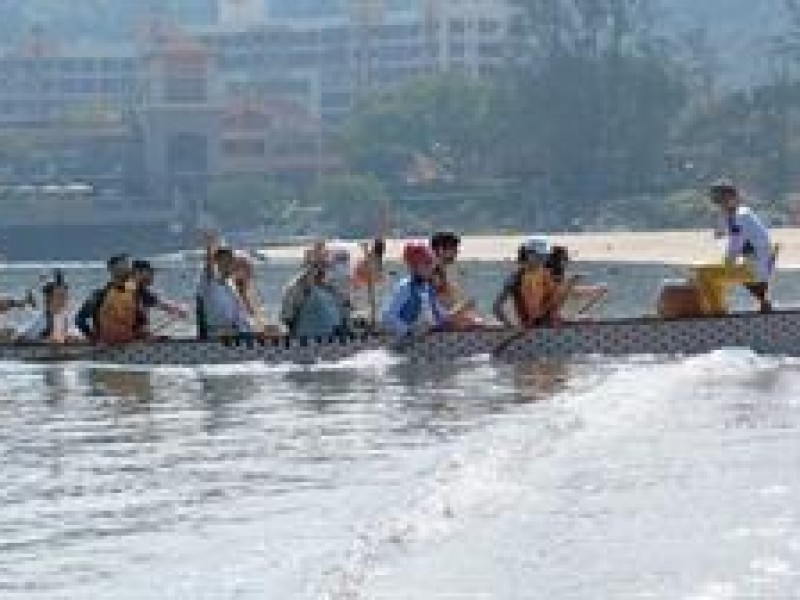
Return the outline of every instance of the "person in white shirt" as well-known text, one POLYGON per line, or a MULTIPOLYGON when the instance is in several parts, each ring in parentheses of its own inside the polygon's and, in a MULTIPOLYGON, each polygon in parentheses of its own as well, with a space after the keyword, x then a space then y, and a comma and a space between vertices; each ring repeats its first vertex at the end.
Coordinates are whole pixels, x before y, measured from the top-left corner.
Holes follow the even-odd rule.
POLYGON ((761 312, 771 312, 772 306, 769 297, 769 283, 775 267, 775 252, 769 231, 762 221, 751 208, 743 204, 741 196, 736 186, 731 181, 721 180, 712 185, 710 189, 711 201, 720 209, 720 220, 716 235, 727 240, 725 259, 727 265, 734 266, 742 262, 749 270, 749 280, 744 282, 744 286, 759 303, 761 312))
POLYGON ((42 290, 44 301, 43 311, 18 335, 19 341, 61 344, 78 340, 79 336, 72 326, 72 319, 69 310, 69 296, 68 287, 59 272, 54 280, 45 284, 42 290))
POLYGON ((197 296, 197 321, 198 335, 200 339, 218 338, 227 336, 246 335, 254 332, 246 304, 236 289, 234 279, 236 268, 236 255, 230 247, 221 246, 216 235, 208 233, 206 237, 206 256, 204 269, 197 296))

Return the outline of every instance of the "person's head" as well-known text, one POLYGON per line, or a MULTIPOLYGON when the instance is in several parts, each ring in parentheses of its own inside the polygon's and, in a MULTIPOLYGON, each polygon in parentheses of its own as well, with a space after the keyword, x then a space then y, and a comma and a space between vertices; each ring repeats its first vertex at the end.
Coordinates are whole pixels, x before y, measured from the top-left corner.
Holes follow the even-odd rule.
POLYGON ((425 281, 431 281, 434 275, 436 259, 430 248, 425 243, 410 243, 405 246, 403 254, 403 259, 412 277, 425 281))
POLYGON ((148 287, 153 284, 155 272, 151 263, 146 260, 134 260, 132 266, 133 276, 137 283, 138 284, 144 287, 148 287))
POLYGON ((130 257, 126 254, 120 254, 111 257, 107 262, 107 268, 111 281, 115 283, 123 283, 129 280, 132 274, 132 266, 130 257))
POLYGON ((43 286, 42 291, 46 311, 52 314, 56 314, 62 312, 68 308, 69 299, 68 292, 68 287, 65 283, 57 281, 52 281, 47 283, 43 286))
POLYGON ((316 243, 304 253, 304 264, 305 268, 313 273, 315 280, 320 281, 324 280, 330 267, 330 252, 327 245, 321 241, 316 243))
POLYGON ((220 277, 227 279, 233 276, 234 274, 236 264, 234 251, 229 247, 224 246, 216 249, 213 256, 214 262, 220 277))
POLYGON ((740 202, 740 196, 737 186, 731 181, 724 178, 713 183, 709 189, 709 195, 711 202, 720 208, 721 210, 729 212, 735 210, 738 206, 740 202))
POLYGON ((441 231, 434 234, 430 240, 430 247, 437 259, 444 264, 451 264, 455 262, 458 256, 461 240, 457 234, 451 231, 441 231))
POLYGON ((560 278, 564 276, 569 260, 569 256, 568 249, 564 246, 559 246, 557 245, 552 247, 545 264, 546 268, 556 277, 560 278))
POLYGON ((534 237, 527 240, 521 244, 518 250, 518 262, 521 267, 526 269, 544 267, 550 255, 551 250, 549 242, 544 238, 538 237, 534 237))

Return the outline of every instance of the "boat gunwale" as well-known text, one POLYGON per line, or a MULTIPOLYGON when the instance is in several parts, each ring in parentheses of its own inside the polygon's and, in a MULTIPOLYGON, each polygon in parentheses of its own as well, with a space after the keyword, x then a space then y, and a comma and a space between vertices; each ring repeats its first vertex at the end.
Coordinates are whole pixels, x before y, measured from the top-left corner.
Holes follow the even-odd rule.
MULTIPOLYGON (((0 341, 0 348, 27 350, 48 348, 53 349, 56 355, 61 348, 66 355, 73 350, 92 350, 98 352, 131 348, 200 345, 233 347, 242 346, 283 346, 287 348, 342 345, 380 341, 390 342, 394 339, 389 333, 377 331, 311 338, 293 337, 286 335, 275 336, 243 335, 214 339, 202 339, 181 337, 107 345, 99 345, 84 341, 63 344, 29 341, 0 341)), ((517 335, 524 333, 531 334, 538 332, 558 332, 608 326, 688 323, 695 322, 765 319, 790 316, 800 316, 800 307, 763 313, 753 311, 730 313, 723 315, 707 315, 663 318, 656 316, 566 320, 559 323, 528 329, 517 327, 475 327, 431 332, 430 337, 470 334, 517 335)))

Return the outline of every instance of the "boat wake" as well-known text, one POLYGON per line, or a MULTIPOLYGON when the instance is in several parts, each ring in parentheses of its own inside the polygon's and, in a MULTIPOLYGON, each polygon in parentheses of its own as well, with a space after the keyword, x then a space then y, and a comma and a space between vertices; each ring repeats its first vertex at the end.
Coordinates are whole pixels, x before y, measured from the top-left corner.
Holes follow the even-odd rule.
MULTIPOLYGON (((570 579, 556 559, 542 559, 543 565, 518 564, 534 556, 554 555, 564 560, 565 546, 595 557, 603 552, 584 537, 572 537, 584 522, 611 520, 610 527, 625 527, 623 515, 611 517, 577 508, 589 498, 614 499, 605 510, 622 513, 640 494, 647 503, 653 499, 644 491, 664 485, 677 475, 669 467, 676 451, 683 461, 704 461, 702 445, 694 456, 679 445, 680 438, 698 430, 703 437, 711 430, 722 435, 749 419, 749 427, 769 426, 770 419, 785 412, 787 402, 794 407, 795 426, 800 422, 797 397, 791 391, 797 383, 800 363, 794 360, 761 358, 748 351, 726 350, 703 356, 664 363, 641 359, 600 370, 571 382, 544 402, 522 405, 519 410, 501 414, 487 426, 450 445, 421 479, 412 483, 404 497, 378 517, 357 526, 352 545, 340 564, 329 571, 324 584, 311 596, 328 600, 351 600, 370 597, 436 597, 436 593, 484 598, 470 569, 478 562, 487 597, 528 598, 517 586, 500 593, 516 573, 528 573, 530 586, 541 586, 551 571, 559 575, 544 597, 562 597, 570 579), (515 569, 504 567, 501 549, 510 545, 517 551, 515 569), (521 523, 529 536, 516 532, 521 523)), ((579 597, 617 597, 631 589, 599 591, 595 580, 579 597)), ((696 515, 689 507, 683 517, 694 528, 696 515)), ((632 589, 649 578, 646 572, 631 582, 632 589)), ((566 560, 575 571, 581 563, 574 558, 566 560)), ((649 539, 645 536, 637 542, 647 547, 649 539)), ((708 460, 725 460, 712 455, 708 460)))

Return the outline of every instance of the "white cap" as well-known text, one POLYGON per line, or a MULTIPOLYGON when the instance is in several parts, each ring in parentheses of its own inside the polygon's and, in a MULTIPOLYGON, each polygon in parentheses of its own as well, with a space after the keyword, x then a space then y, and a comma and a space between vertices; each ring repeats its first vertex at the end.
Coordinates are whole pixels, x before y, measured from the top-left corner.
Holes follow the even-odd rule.
POLYGON ((550 253, 551 249, 549 241, 543 237, 530 237, 522 245, 522 247, 526 253, 538 256, 545 256, 550 253))

